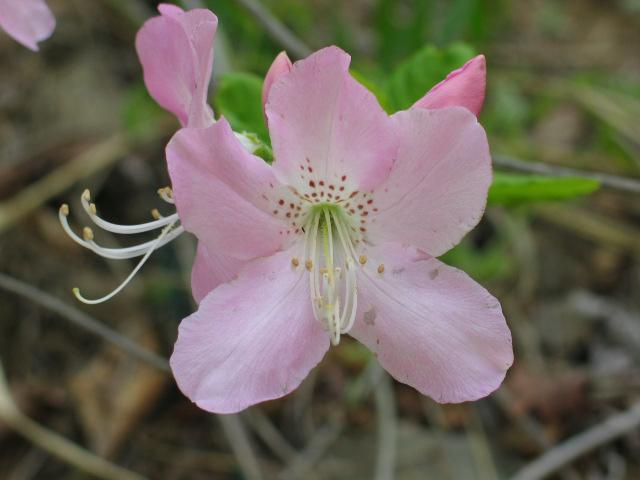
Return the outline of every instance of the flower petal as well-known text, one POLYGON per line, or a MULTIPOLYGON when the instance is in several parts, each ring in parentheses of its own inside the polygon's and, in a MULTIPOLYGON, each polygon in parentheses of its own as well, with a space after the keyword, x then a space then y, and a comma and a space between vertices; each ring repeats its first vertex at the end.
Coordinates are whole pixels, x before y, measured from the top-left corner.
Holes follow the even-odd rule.
POLYGON ((290 72, 292 68, 292 63, 285 51, 281 51, 277 56, 270 67, 264 79, 262 91, 262 98, 263 108, 265 108, 269 92, 274 82, 282 76, 290 72))
POLYGON ((477 116, 480 114, 484 102, 486 85, 486 61, 484 55, 479 55, 468 61, 463 67, 448 74, 446 79, 436 85, 423 97, 414 104, 412 108, 420 107, 430 109, 435 109, 453 106, 463 106, 469 110, 477 116))
POLYGON ((210 79, 213 60, 213 44, 217 26, 217 17, 207 9, 196 9, 185 12, 173 5, 162 4, 158 7, 161 15, 148 20, 139 31, 136 38, 136 48, 143 67, 145 83, 152 97, 163 107, 177 116, 182 125, 197 127, 204 127, 213 122, 213 114, 207 103, 207 90, 210 79))
POLYGON ((228 256, 217 253, 211 253, 207 249, 200 241, 198 244, 191 275, 191 286, 194 299, 198 304, 210 292, 216 288, 221 284, 229 282, 237 277, 238 273, 247 262, 228 256))
POLYGON ((400 146, 394 167, 388 179, 375 193, 375 205, 378 210, 369 226, 371 238, 378 242, 388 241, 414 245, 434 256, 439 256, 458 243, 463 236, 477 224, 483 213, 492 176, 490 155, 486 135, 475 116, 461 106, 436 110, 416 109, 400 112, 393 116, 400 139, 400 146))
POLYGON ((52 12, 47 6, 44 0, 0 0, 0 27, 4 30, 17 41, 33 51, 38 51, 38 47, 37 43, 50 37, 55 28, 56 22, 52 12))
POLYGON ((513 361, 511 335, 497 300, 464 273, 412 248, 402 247, 396 244, 387 244, 369 252, 369 257, 375 262, 369 262, 359 277, 358 318, 350 334, 363 343, 376 354, 381 365, 398 380, 411 386, 441 403, 470 401, 484 397, 499 387, 513 361), (384 273, 380 274, 376 269, 378 262, 384 263, 384 273))
POLYGON ((185 228, 195 234, 210 251, 246 260, 259 256, 269 255, 280 249, 287 236, 286 225, 271 214, 278 197, 287 198, 274 177, 270 167, 261 159, 248 153, 237 140, 225 118, 221 119, 208 128, 185 128, 176 133, 166 148, 167 161, 177 208, 181 221, 185 228))
POLYGON ((301 178, 299 168, 310 166, 314 169, 318 179, 330 182, 345 176, 352 189, 371 189, 385 178, 392 164, 395 146, 390 120, 373 95, 349 74, 350 56, 336 47, 327 47, 294 64, 290 73, 281 77, 271 87, 266 106, 269 128, 274 150, 274 172, 282 182, 302 189, 307 186, 301 178))
POLYGON ((294 268, 291 263, 291 252, 287 251, 252 261, 235 281, 220 286, 207 295, 200 305, 199 310, 181 323, 177 342, 170 362, 178 385, 185 395, 203 409, 217 413, 234 413, 260 402, 281 397, 293 391, 324 356, 329 346, 329 337, 314 318, 309 299, 308 282, 303 267, 294 268))

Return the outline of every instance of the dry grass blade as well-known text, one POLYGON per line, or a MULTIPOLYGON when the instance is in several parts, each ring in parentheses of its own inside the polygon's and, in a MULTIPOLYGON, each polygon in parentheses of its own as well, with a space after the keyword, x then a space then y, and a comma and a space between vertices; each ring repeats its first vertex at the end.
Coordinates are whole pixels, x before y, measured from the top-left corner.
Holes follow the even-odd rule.
POLYGON ((55 196, 60 194, 74 185, 77 181, 95 173, 112 164, 127 152, 128 143, 123 135, 115 135, 88 149, 43 178, 23 189, 13 197, 0 204, 0 233, 9 228, 18 221, 32 212, 55 196))

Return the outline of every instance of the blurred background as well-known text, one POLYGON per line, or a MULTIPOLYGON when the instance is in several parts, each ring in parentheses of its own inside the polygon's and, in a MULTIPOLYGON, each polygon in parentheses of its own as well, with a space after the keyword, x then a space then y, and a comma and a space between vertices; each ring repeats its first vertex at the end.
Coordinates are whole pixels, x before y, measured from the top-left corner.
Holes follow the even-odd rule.
MULTIPOLYGON (((264 138, 259 91, 261 80, 276 54, 285 48, 292 58, 333 43, 352 53, 354 75, 375 92, 389 112, 404 108, 477 52, 487 55, 489 92, 480 120, 487 130, 498 171, 484 220, 444 261, 464 269, 500 299, 514 336, 516 360, 500 390, 480 402, 442 406, 383 374, 363 347, 348 340, 335 347, 295 394, 257 406, 237 416, 218 417, 199 410, 180 394, 158 357, 140 359, 140 346, 168 358, 180 320, 194 309, 188 283, 195 242, 188 234, 156 252, 130 286, 112 301, 91 308, 76 302, 70 290, 77 285, 91 298, 106 294, 128 275, 135 262, 105 261, 71 242, 58 223, 58 207, 70 203, 72 224, 78 231, 89 222, 78 201, 88 187, 103 217, 122 224, 150 221, 152 208, 168 211, 155 192, 169 183, 162 149, 179 125, 147 96, 134 47, 135 31, 154 12, 155 2, 144 0, 49 0, 59 26, 37 55, 0 33, 0 357, 8 385, 0 380, 0 479, 85 479, 93 476, 59 458, 60 436, 128 470, 105 478, 191 479, 537 479, 639 479, 640 467, 640 182, 640 128, 640 0, 557 0, 307 0, 216 0, 205 2, 219 17, 212 104, 240 130, 252 131, 264 138), (258 4, 292 31, 293 41, 274 34, 258 4), (133 346, 91 330, 92 318, 136 342, 133 346), (8 394, 30 420, 9 420, 8 394)), ((120 240, 96 233, 103 245, 123 245, 120 240)))

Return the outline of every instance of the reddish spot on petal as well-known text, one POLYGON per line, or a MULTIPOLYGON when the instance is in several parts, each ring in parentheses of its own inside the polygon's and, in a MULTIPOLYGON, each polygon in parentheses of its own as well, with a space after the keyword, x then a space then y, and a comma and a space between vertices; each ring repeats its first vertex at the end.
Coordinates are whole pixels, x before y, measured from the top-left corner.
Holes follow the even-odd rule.
POLYGON ((373 199, 369 199, 367 202, 368 205, 369 203, 369 205, 373 203, 373 199))
POLYGON ((278 202, 279 205, 283 206, 285 202, 284 201, 283 199, 280 199, 278 202))
POLYGON ((341 177, 341 179, 343 182, 346 181, 347 177, 348 176, 344 175, 341 177))
POLYGON ((315 181, 311 180, 310 182, 309 180, 309 186, 313 188, 317 187, 316 186, 315 181))

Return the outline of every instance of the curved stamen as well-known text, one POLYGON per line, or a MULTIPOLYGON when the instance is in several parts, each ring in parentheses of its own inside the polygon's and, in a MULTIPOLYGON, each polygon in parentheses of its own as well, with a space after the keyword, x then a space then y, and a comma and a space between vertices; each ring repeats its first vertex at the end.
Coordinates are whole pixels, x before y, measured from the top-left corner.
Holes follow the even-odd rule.
POLYGON ((132 234, 148 232, 165 226, 171 222, 175 222, 178 218, 178 214, 175 213, 166 217, 162 217, 150 222, 136 225, 121 225, 106 221, 97 215, 96 206, 91 201, 90 192, 87 188, 83 193, 81 197, 81 202, 85 211, 96 225, 109 232, 121 234, 132 234))
POLYGON ((154 243, 148 250, 129 275, 119 286, 108 294, 100 298, 92 300, 82 296, 78 288, 73 288, 73 293, 78 300, 86 304, 97 304, 105 302, 112 298, 125 288, 126 286, 134 277, 155 250, 159 247, 161 242, 174 226, 176 222, 173 222, 165 227, 158 238, 152 243, 154 243))
POLYGON ((158 189, 158 193, 161 198, 166 202, 171 204, 175 204, 175 202, 173 198, 173 193, 171 188, 169 187, 165 187, 158 189))
MULTIPOLYGON (((102 247, 92 240, 86 242, 90 245, 86 248, 90 248, 95 253, 104 258, 115 259, 126 259, 138 257, 144 254, 155 245, 155 249, 159 248, 170 242, 184 232, 184 229, 181 225, 172 230, 165 236, 159 244, 156 244, 157 239, 146 242, 135 246, 119 248, 112 248, 102 247)), ((174 220, 174 225, 177 220, 174 220)))
MULTIPOLYGON (((146 242, 135 246, 120 248, 108 248, 98 245, 93 239, 92 230, 86 227, 82 238, 75 233, 71 228, 68 222, 69 209, 67 204, 63 204, 59 211, 59 220, 68 236, 81 246, 90 250, 102 257, 112 259, 127 259, 137 257, 145 254, 154 244, 156 249, 168 243, 185 231, 182 225, 174 229, 167 235, 163 236, 162 241, 156 245, 157 239, 146 242), (87 232, 91 232, 90 236, 87 232)), ((175 219, 172 225, 176 223, 178 219, 175 219)))

